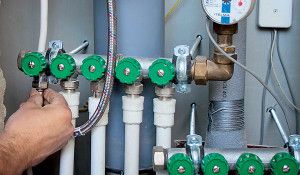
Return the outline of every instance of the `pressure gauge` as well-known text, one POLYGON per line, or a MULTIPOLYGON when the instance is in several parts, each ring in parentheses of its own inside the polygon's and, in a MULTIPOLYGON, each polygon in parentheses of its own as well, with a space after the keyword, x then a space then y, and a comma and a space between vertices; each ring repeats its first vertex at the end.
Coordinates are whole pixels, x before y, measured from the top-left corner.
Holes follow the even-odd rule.
POLYGON ((222 25, 229 25, 234 24, 240 21, 245 18, 251 13, 254 8, 254 5, 256 0, 202 0, 202 5, 206 13, 212 21, 222 25))

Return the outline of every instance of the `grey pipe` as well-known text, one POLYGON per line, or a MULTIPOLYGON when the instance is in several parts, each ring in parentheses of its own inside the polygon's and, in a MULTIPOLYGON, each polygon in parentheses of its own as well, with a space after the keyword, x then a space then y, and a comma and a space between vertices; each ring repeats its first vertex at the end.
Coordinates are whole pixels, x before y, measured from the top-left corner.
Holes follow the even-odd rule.
MULTIPOLYGON (((158 0, 121 0, 117 1, 118 21, 118 53, 125 55, 138 55, 147 58, 158 58, 164 56, 164 1, 158 0)), ((109 117, 109 122, 107 128, 107 139, 106 164, 107 168, 117 171, 122 171, 124 162, 124 124, 122 120, 122 100, 121 96, 124 95, 124 90, 120 84, 116 82, 111 99, 109 117)), ((140 169, 152 169, 152 148, 155 144, 155 128, 153 124, 153 106, 152 101, 155 96, 152 85, 148 79, 143 82, 145 88, 142 95, 145 97, 145 106, 143 120, 140 130, 140 169)), ((105 38, 107 31, 105 1, 101 0, 94 0, 95 24, 95 53, 100 54, 106 54, 107 45, 107 38, 105 38)))
POLYGON ((286 144, 289 142, 288 136, 284 130, 284 129, 281 122, 280 121, 276 112, 274 108, 271 107, 266 110, 270 113, 270 114, 274 120, 281 135, 285 145, 286 144))
MULTIPOLYGON (((240 67, 235 65, 233 77, 228 81, 221 81, 209 82, 209 95, 210 105, 209 124, 207 133, 206 138, 206 147, 217 148, 245 148, 246 146, 245 130, 244 119, 244 102, 245 80, 245 72, 240 67)), ((238 61, 245 65, 246 59, 246 21, 239 23, 239 30, 238 34, 234 38, 234 44, 236 47, 238 61)), ((211 47, 211 52, 213 51, 213 47, 211 47)))
POLYGON ((76 54, 85 49, 89 46, 89 42, 88 41, 84 41, 82 44, 73 50, 68 53, 72 54, 76 54))

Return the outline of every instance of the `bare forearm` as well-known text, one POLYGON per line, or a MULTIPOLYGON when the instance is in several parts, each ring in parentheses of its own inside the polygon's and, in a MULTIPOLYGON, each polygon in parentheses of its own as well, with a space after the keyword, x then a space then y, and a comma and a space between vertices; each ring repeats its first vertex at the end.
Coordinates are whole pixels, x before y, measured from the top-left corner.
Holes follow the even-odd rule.
MULTIPOLYGON (((21 174, 24 169, 26 168, 27 164, 27 160, 25 150, 23 150, 21 145, 17 145, 17 137, 15 136, 10 135, 6 133, 2 133, 1 135, 0 133, 0 175, 16 175, 21 174)), ((27 143, 22 143, 25 144, 27 143)))

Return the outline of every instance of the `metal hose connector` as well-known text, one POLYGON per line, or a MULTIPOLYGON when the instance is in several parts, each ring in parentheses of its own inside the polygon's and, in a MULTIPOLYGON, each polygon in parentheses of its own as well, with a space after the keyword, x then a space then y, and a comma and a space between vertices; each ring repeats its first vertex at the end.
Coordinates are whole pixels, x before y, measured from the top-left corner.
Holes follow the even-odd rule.
POLYGON ((211 131, 235 131, 244 129, 245 125, 244 116, 244 100, 236 100, 232 101, 212 101, 210 102, 209 111, 209 125, 208 130, 211 131))
POLYGON ((89 132, 99 121, 102 117, 108 104, 110 100, 111 93, 113 88, 114 78, 114 70, 116 63, 117 41, 117 27, 116 8, 116 4, 115 0, 107 0, 107 4, 108 26, 109 24, 108 31, 108 39, 109 37, 108 45, 107 62, 107 66, 106 77, 103 92, 101 96, 100 101, 97 107, 97 108, 92 116, 88 121, 79 127, 75 128, 74 134, 75 138, 77 136, 82 136, 89 132))

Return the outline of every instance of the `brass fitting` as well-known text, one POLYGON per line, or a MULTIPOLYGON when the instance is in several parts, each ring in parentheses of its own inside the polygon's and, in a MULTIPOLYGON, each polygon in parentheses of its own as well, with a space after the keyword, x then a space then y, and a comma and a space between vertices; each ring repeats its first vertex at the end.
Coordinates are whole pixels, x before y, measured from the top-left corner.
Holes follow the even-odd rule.
POLYGON ((192 75, 196 85, 206 85, 208 80, 209 81, 226 81, 230 79, 232 77, 234 68, 234 64, 231 62, 228 64, 222 64, 209 60, 205 57, 201 56, 197 56, 194 63, 192 67, 192 75))
MULTIPOLYGON (((232 61, 231 61, 216 49, 215 48, 212 61, 205 57, 201 56, 197 56, 193 64, 192 69, 192 76, 194 80, 196 85, 206 85, 207 81, 225 81, 229 80, 232 76, 234 71, 234 65, 232 61)), ((229 25, 225 26, 214 23, 214 30, 217 35, 217 42, 220 47, 227 53, 232 57, 236 59, 237 57, 235 46, 232 44, 233 40, 233 35, 237 33, 238 25, 229 25)))

